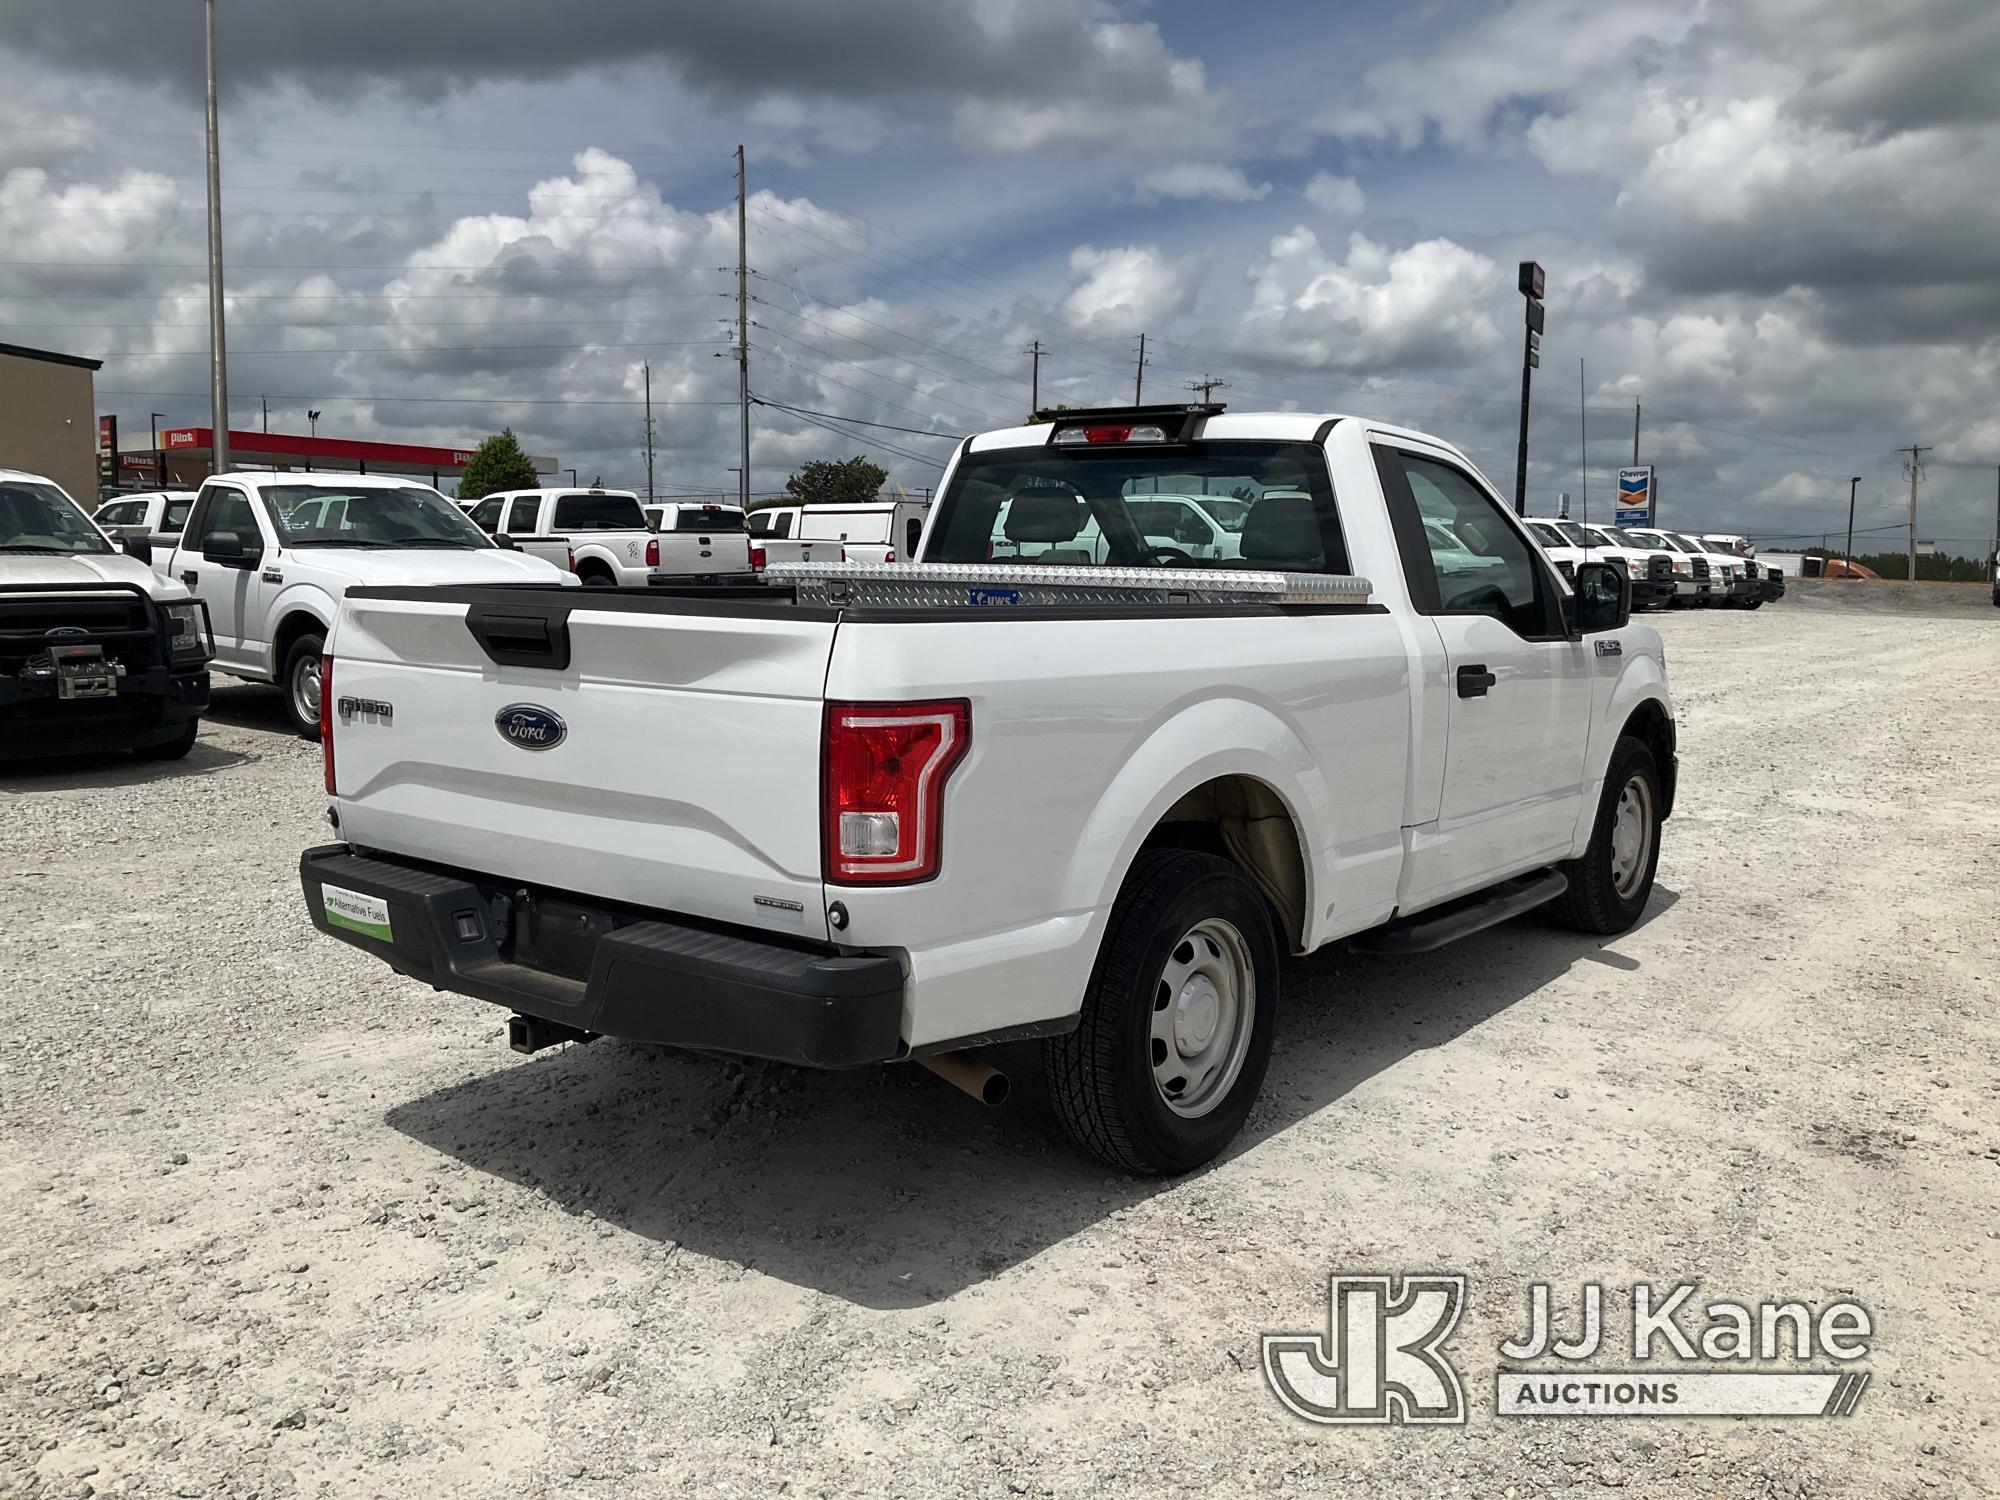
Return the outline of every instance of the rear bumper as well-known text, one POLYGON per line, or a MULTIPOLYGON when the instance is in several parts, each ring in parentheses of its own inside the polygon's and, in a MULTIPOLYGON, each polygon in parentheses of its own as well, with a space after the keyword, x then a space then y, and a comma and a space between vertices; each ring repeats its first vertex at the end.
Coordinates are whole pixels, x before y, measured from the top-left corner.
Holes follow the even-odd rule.
POLYGON ((697 925, 665 913, 639 913, 460 872, 447 872, 333 845, 307 849, 299 860, 303 891, 313 925, 426 983, 585 1032, 824 1068, 854 1067, 904 1056, 901 1028, 904 976, 900 959, 887 953, 850 954, 715 925, 697 925), (383 902, 388 921, 370 930, 329 920, 323 886, 383 902))

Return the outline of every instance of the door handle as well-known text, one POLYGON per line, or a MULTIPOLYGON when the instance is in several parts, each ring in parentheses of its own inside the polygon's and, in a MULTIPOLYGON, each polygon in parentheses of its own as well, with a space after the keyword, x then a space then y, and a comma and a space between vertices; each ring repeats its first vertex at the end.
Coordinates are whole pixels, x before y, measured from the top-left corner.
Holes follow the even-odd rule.
POLYGON ((199 577, 198 571, 184 571, 179 575, 180 581, 191 589, 197 585, 199 577))
POLYGON ((1460 665, 1456 671, 1457 694, 1462 698, 1483 697, 1498 681, 1497 676, 1481 664, 1460 665))

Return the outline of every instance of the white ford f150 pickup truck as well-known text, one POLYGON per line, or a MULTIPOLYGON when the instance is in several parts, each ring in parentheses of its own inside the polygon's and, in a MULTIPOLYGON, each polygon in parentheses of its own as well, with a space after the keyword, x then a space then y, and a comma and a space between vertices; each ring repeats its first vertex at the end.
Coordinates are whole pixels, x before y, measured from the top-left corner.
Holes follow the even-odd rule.
POLYGON ((195 491, 158 491, 119 496, 100 505, 92 517, 97 526, 115 539, 128 535, 148 537, 154 546, 169 545, 181 534, 196 495, 195 491))
POLYGON ((127 539, 127 550, 144 551, 156 572, 185 586, 207 605, 218 668, 239 678, 282 685, 291 724, 308 739, 319 733, 320 660, 342 596, 356 584, 474 583, 558 585, 577 581, 547 562, 497 547, 450 502, 425 485, 390 476, 258 471, 226 474, 205 480, 177 545, 149 547, 143 539, 127 539))
POLYGON ((537 489, 501 492, 486 496, 468 512, 481 530, 576 573, 582 583, 594 586, 645 586, 661 578, 660 545, 633 491, 594 489, 537 489))
POLYGON ((60 486, 40 475, 0 469, 0 759, 129 750, 145 760, 177 759, 192 749, 209 692, 210 637, 204 608, 183 585, 157 577, 142 561, 122 554, 60 486))
POLYGON ((1233 413, 1204 406, 1085 411, 968 439, 955 454, 911 564, 774 566, 763 590, 578 591, 392 587, 352 591, 330 642, 324 765, 337 842, 301 855, 302 890, 315 925, 429 984, 508 1007, 517 1050, 603 1035, 832 1068, 915 1058, 991 1099, 1005 1083, 968 1051, 1003 1039, 1040 1038, 1056 1111, 1083 1147, 1133 1172, 1185 1171, 1220 1152, 1251 1109, 1271 1049, 1281 958, 1347 939, 1388 953, 1428 949, 1543 904, 1588 933, 1622 932, 1645 908, 1676 784, 1675 730, 1658 633, 1631 620, 1623 572, 1589 562, 1568 585, 1464 454, 1432 436, 1355 417, 1233 413), (1127 508, 1167 475, 1249 501, 1235 556, 1199 561, 1140 532, 1127 508), (1113 562, 988 561, 1003 507, 1015 541, 1061 544, 1094 520, 1113 562))

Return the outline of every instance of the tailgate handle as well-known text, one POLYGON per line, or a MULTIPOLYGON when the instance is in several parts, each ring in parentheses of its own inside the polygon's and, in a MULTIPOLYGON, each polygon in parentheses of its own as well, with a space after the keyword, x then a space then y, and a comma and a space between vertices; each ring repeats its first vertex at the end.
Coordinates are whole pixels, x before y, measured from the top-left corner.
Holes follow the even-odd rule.
POLYGON ((537 608, 472 606, 466 616, 467 628, 489 659, 497 664, 563 670, 569 666, 571 658, 567 605, 537 608))

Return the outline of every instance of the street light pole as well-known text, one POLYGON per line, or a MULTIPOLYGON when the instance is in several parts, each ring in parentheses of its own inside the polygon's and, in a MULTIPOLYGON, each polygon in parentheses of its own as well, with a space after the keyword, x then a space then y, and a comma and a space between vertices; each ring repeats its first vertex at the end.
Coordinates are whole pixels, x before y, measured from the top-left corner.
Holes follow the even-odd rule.
POLYGON ((156 481, 162 489, 166 488, 167 479, 164 453, 160 446, 157 423, 166 415, 150 411, 149 416, 155 463, 155 475, 156 481))
POLYGON ((1852 541, 1855 506, 1855 495, 1860 476, 1854 476, 1850 482, 1850 502, 1846 546, 1843 556, 1847 566, 1846 576, 1851 577, 1855 576, 1852 561, 1852 541))
POLYGON ((1539 365, 1539 346, 1544 324, 1545 271, 1537 262, 1519 262, 1517 286, 1525 301, 1524 338, 1515 495, 1515 507, 1518 515, 1525 515, 1525 493, 1531 384, 1531 371, 1539 365))
POLYGON ((211 355, 212 452, 213 471, 219 473, 230 468, 223 286, 223 255, 220 198, 220 169, 215 40, 215 0, 204 0, 204 18, 208 254, 211 355))

